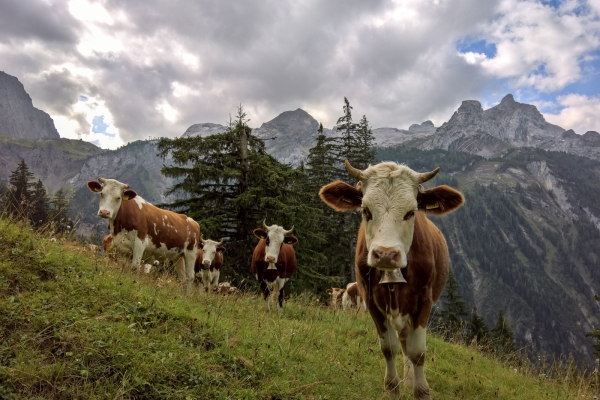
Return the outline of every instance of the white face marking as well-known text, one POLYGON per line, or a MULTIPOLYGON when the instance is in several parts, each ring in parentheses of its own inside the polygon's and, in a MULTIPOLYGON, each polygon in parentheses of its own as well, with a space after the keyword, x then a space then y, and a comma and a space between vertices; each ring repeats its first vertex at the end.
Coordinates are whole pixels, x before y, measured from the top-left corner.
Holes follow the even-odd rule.
POLYGON ((337 288, 332 288, 331 299, 331 306, 335 308, 339 303, 341 301, 342 297, 345 292, 343 289, 337 288))
POLYGON ((117 214, 120 208, 124 191, 127 185, 112 179, 105 179, 100 194, 100 205, 98 214, 99 216, 113 220, 117 214))
POLYGON ((407 263, 406 257, 412 243, 414 228, 414 214, 417 208, 418 174, 406 166, 389 163, 383 163, 368 168, 363 172, 362 187, 363 197, 362 206, 368 255, 367 262, 369 266, 386 269, 405 268, 407 263), (383 258, 378 263, 375 251, 399 253, 397 259, 392 262, 393 257, 383 258))
POLYGON ((203 255, 202 264, 206 267, 208 263, 208 267, 209 266, 213 263, 217 250, 218 244, 218 242, 208 239, 204 240, 204 244, 202 249, 203 253, 203 255))
POLYGON ((266 241, 265 256, 265 262, 270 262, 270 260, 275 260, 271 262, 277 262, 279 254, 285 235, 285 230, 282 226, 273 225, 268 228, 267 233, 268 237, 266 241))

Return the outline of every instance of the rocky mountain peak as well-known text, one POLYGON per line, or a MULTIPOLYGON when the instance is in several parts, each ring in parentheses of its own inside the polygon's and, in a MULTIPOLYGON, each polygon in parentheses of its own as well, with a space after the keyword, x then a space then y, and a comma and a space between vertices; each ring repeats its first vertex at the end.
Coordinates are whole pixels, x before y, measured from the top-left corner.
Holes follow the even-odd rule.
POLYGON ((426 132, 430 133, 436 129, 434 126, 433 122, 429 120, 427 120, 420 124, 414 124, 410 125, 408 131, 412 133, 413 132, 426 132))
POLYGON ((27 93, 22 83, 15 77, 0 71, 0 135, 17 138, 26 139, 60 138, 52 119, 48 114, 34 107, 31 98, 27 93))
POLYGON ((500 103, 500 104, 509 105, 516 103, 512 94, 506 94, 508 95, 504 96, 500 103))
POLYGON ((299 108, 293 111, 286 111, 280 114, 272 120, 262 124, 259 130, 268 129, 277 129, 282 134, 289 136, 295 136, 299 134, 305 134, 308 132, 317 131, 319 124, 312 116, 302 109, 299 108))

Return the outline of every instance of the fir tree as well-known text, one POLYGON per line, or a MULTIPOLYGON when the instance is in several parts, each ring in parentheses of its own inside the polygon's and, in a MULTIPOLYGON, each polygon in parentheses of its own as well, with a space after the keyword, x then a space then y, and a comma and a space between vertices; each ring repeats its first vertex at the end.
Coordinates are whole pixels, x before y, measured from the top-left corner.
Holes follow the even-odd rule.
POLYGON ((473 342, 475 340, 477 344, 482 344, 486 343, 489 339, 489 329, 486 324, 484 319, 477 312, 477 307, 473 307, 470 318, 468 322, 468 335, 467 339, 469 343, 473 342))
POLYGON ((460 287, 452 269, 450 269, 449 276, 446 285, 444 293, 441 298, 442 302, 442 310, 440 311, 439 318, 442 324, 444 324, 447 330, 447 338, 452 337, 462 326, 464 319, 468 314, 467 309, 467 305, 459 293, 460 287))
POLYGON ((55 232, 67 232, 73 229, 73 223, 70 216, 70 209, 69 198, 62 189, 59 189, 52 198, 51 203, 51 220, 53 224, 55 232))
POLYGON ((185 195, 167 206, 182 212, 199 222, 205 238, 227 238, 227 258, 235 275, 241 278, 249 274, 251 254, 256 243, 253 232, 266 217, 268 224, 278 224, 288 229, 295 224, 294 234, 298 237, 297 253, 298 259, 306 263, 307 267, 321 263, 323 258, 308 246, 313 242, 320 240, 316 225, 322 213, 311 207, 309 194, 306 190, 307 178, 304 173, 281 163, 266 153, 264 141, 253 135, 241 105, 236 118, 230 122, 226 132, 205 137, 162 139, 158 142, 159 155, 165 157, 172 154, 174 166, 164 166, 162 171, 165 176, 174 178, 177 183, 168 190, 167 194, 178 193, 185 195))
POLYGON ((356 136, 357 145, 360 150, 358 154, 355 155, 355 159, 350 163, 355 167, 361 169, 365 169, 370 165, 375 163, 376 151, 374 147, 374 137, 368 121, 364 114, 357 127, 356 136))
POLYGON ((516 345, 513 332, 508 324, 505 320, 502 309, 500 310, 497 322, 491 331, 490 335, 495 351, 501 354, 510 354, 516 350, 516 345))
POLYGON ((38 227, 44 224, 48 221, 49 215, 49 201, 47 193, 42 181, 39 178, 35 186, 32 195, 32 207, 31 220, 34 226, 38 227))
POLYGON ((35 184, 31 181, 34 177, 33 173, 29 171, 29 169, 23 159, 11 174, 9 179, 10 187, 6 197, 7 198, 7 202, 6 206, 9 213, 13 215, 18 215, 27 216, 30 212, 30 205, 32 194, 31 188, 35 184))

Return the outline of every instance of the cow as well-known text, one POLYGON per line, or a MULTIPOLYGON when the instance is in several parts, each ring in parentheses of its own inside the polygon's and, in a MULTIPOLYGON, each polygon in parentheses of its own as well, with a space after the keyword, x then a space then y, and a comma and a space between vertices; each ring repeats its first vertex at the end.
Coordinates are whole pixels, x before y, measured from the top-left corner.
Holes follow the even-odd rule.
POLYGON ((100 204, 98 216, 108 220, 112 240, 132 252, 131 266, 138 271, 145 252, 159 260, 171 260, 175 262, 183 257, 185 263, 186 279, 184 290, 187 295, 191 291, 194 275, 194 268, 200 236, 200 226, 192 219, 181 214, 158 208, 143 199, 126 184, 113 179, 100 178, 96 181, 92 180, 87 183, 89 190, 100 194, 100 204))
POLYGON ((213 291, 217 294, 222 295, 231 295, 235 294, 239 291, 237 287, 231 285, 230 282, 220 282, 217 287, 213 287, 213 291))
POLYGON ((205 240, 201 237, 194 270, 196 277, 201 277, 206 293, 209 293, 214 288, 218 287, 220 273, 223 263, 223 253, 225 252, 225 248, 221 246, 223 243, 223 239, 219 242, 214 241, 209 239, 205 240))
POLYGON ((293 232, 294 226, 289 231, 278 225, 267 226, 264 219, 262 229, 258 228, 253 231, 254 235, 260 239, 253 253, 251 268, 253 274, 260 283, 260 287, 263 293, 266 304, 266 312, 270 311, 271 305, 271 299, 270 292, 272 291, 274 296, 278 291, 278 309, 281 313, 283 310, 284 285, 289 280, 296 270, 296 258, 293 246, 299 240, 293 236, 284 236, 293 232))
POLYGON ((360 288, 357 282, 353 282, 348 284, 342 295, 341 301, 343 310, 348 310, 355 307, 359 310, 361 306, 366 312, 366 304, 364 301, 364 296, 361 296, 360 288))
POLYGON ((354 187, 338 180, 322 187, 319 194, 322 200, 336 211, 362 211, 362 220, 358 234, 355 258, 357 282, 377 330, 380 346, 386 362, 384 390, 399 398, 401 381, 397 373, 395 361, 400 340, 404 362, 404 384, 413 388, 414 399, 430 399, 429 387, 423 371, 426 357, 426 328, 432 306, 439 298, 444 288, 449 272, 449 255, 446 241, 437 227, 425 215, 443 215, 455 210, 464 203, 464 198, 460 192, 444 185, 425 190, 421 184, 430 180, 439 172, 439 167, 430 172, 418 173, 406 166, 390 162, 384 162, 361 170, 355 168, 346 160, 346 169, 351 176, 360 182, 354 187))
POLYGON ((331 296, 331 300, 330 305, 335 311, 341 304, 341 302, 343 295, 346 291, 345 289, 337 288, 329 288, 331 289, 327 289, 327 293, 331 296))

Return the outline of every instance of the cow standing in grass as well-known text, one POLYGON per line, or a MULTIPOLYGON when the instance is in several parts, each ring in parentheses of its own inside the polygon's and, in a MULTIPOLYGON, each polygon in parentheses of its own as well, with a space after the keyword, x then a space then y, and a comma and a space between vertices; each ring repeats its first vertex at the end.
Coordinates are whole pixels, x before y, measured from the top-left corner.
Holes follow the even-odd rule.
POLYGON ((293 227, 289 230, 285 230, 283 227, 275 225, 269 226, 263 220, 263 228, 254 229, 254 235, 260 239, 254 251, 251 266, 252 272, 260 283, 260 287, 263 293, 266 303, 266 310, 270 312, 271 295, 272 291, 275 296, 278 292, 278 308, 280 312, 283 311, 284 286, 294 273, 296 269, 296 258, 293 246, 298 241, 296 237, 292 236, 285 236, 293 231, 293 227))
MULTIPOLYGON (((401 380, 397 373, 395 361, 400 342, 404 359, 404 384, 413 388, 413 394, 416 399, 430 399, 429 387, 423 370, 426 357, 426 328, 431 309, 442 293, 449 273, 449 258, 448 249, 443 235, 424 214, 443 215, 463 205, 464 199, 461 193, 445 185, 424 190, 421 184, 433 178, 440 169, 425 173, 418 173, 406 166, 388 162, 369 167, 364 171, 354 168, 346 160, 346 168, 350 175, 360 182, 356 187, 337 181, 324 186, 319 193, 323 201, 337 211, 362 211, 362 222, 359 229, 355 258, 357 281, 378 332, 380 346, 386 361, 384 389, 399 397, 401 380), (379 283, 383 271, 403 272, 406 283, 379 283)), ((389 279, 383 281, 394 282, 389 279)))
POLYGON ((223 254, 226 248, 222 247, 223 239, 219 242, 214 241, 209 239, 205 240, 201 237, 195 265, 195 272, 196 276, 201 278, 206 292, 207 293, 211 292, 213 288, 217 288, 219 283, 220 271, 223 264, 223 254))
POLYGON ((331 299, 330 306, 335 310, 341 305, 343 294, 344 294, 346 290, 345 289, 337 288, 331 288, 326 290, 327 292, 331 297, 331 299))
POLYGON ((192 219, 180 214, 158 208, 147 202, 139 196, 128 185, 112 179, 99 178, 98 181, 90 181, 86 184, 91 191, 100 194, 100 204, 98 216, 108 220, 113 243, 132 252, 131 266, 139 271, 142 259, 145 253, 160 261, 171 260, 175 262, 182 258, 185 262, 186 278, 185 291, 186 295, 191 289, 194 277, 194 266, 196 259, 200 229, 199 225, 192 219))
POLYGON ((353 282, 348 284, 346 288, 342 294, 341 302, 343 310, 348 310, 356 307, 358 309, 362 307, 365 312, 366 310, 366 304, 364 301, 364 296, 361 295, 360 288, 357 282, 353 282))

